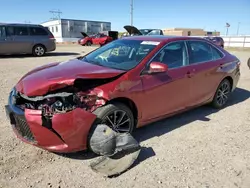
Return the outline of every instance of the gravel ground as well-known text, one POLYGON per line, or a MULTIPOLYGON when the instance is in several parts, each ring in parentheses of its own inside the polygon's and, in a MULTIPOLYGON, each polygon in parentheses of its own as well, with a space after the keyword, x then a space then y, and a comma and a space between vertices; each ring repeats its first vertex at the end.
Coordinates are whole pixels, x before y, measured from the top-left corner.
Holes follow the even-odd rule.
POLYGON ((108 179, 100 176, 92 171, 88 166, 94 156, 89 153, 82 152, 65 156, 56 155, 21 142, 15 136, 8 122, 5 117, 4 106, 7 102, 7 97, 10 90, 23 74, 37 66, 56 61, 63 61, 85 53, 95 48, 89 47, 82 47, 75 45, 69 46, 59 46, 56 52, 41 58, 36 58, 29 56, 0 57, 0 73, 1 77, 0 84, 1 89, 0 102, 0 147, 1 151, 0 156, 0 187, 16 188, 23 187, 37 187, 41 188, 52 187, 60 188, 89 187, 159 187, 170 188, 170 187, 199 188, 222 187, 229 188, 233 187, 250 188, 250 99, 250 71, 246 64, 247 60, 250 56, 250 52, 232 52, 240 58, 242 62, 242 75, 237 89, 230 100, 228 107, 217 112, 209 107, 202 107, 137 130, 137 139, 140 140, 143 147, 137 163, 128 171, 116 178, 108 179))

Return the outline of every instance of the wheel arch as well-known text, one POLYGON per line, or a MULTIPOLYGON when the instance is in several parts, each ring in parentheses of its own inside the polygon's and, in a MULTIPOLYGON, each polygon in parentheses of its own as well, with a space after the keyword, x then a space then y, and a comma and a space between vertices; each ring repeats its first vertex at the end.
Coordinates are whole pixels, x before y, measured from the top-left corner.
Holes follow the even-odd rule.
POLYGON ((44 47, 46 53, 47 51, 47 49, 45 45, 41 43, 35 43, 37 44, 33 45, 32 52, 36 46, 40 46, 39 45, 44 47))
POLYGON ((230 76, 226 76, 220 83, 225 80, 227 79, 230 83, 231 87, 231 91, 233 88, 234 82, 232 77, 230 76))
POLYGON ((133 114, 135 121, 135 125, 137 125, 138 119, 138 108, 134 101, 128 98, 124 97, 117 97, 119 98, 115 98, 108 101, 107 104, 115 102, 123 103, 125 105, 130 108, 130 109, 133 114))

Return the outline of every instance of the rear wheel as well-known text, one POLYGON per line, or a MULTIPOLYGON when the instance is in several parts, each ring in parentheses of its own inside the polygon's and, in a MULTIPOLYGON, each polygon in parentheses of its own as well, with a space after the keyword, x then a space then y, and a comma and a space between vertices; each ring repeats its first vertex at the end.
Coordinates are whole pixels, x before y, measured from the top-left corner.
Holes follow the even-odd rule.
POLYGON ((42 45, 37 45, 33 47, 33 55, 36 56, 43 56, 45 54, 46 50, 44 46, 42 45))
POLYGON ((248 64, 249 70, 250 68, 250 57, 248 60, 247 66, 248 64))
POLYGON ((215 108, 219 109, 224 107, 226 104, 231 93, 231 89, 232 87, 230 81, 228 79, 224 79, 220 84, 218 87, 212 102, 212 106, 215 108))

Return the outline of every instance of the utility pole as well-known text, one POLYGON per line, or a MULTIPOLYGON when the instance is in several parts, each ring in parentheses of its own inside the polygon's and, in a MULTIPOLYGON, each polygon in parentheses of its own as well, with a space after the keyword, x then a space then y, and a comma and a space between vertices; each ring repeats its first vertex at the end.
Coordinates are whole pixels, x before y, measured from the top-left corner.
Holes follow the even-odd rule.
POLYGON ((50 10, 52 11, 48 11, 52 14, 52 18, 50 19, 54 20, 58 20, 56 19, 60 20, 61 18, 61 16, 59 16, 63 13, 59 10, 50 10))
POLYGON ((131 8, 130 12, 131 16, 131 26, 133 26, 133 0, 131 0, 131 6, 130 4, 131 8))
POLYGON ((238 22, 237 32, 237 36, 239 36, 239 29, 241 22, 238 22))
POLYGON ((228 30, 230 26, 230 24, 228 23, 226 23, 226 37, 228 34, 228 30))

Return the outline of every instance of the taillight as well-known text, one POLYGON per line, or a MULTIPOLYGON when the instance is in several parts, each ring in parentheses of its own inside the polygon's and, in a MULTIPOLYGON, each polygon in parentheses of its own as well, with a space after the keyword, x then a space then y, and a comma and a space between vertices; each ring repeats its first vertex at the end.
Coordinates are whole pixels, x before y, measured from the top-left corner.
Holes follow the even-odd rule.
POLYGON ((54 37, 52 33, 50 36, 49 34, 49 39, 54 39, 54 37))

